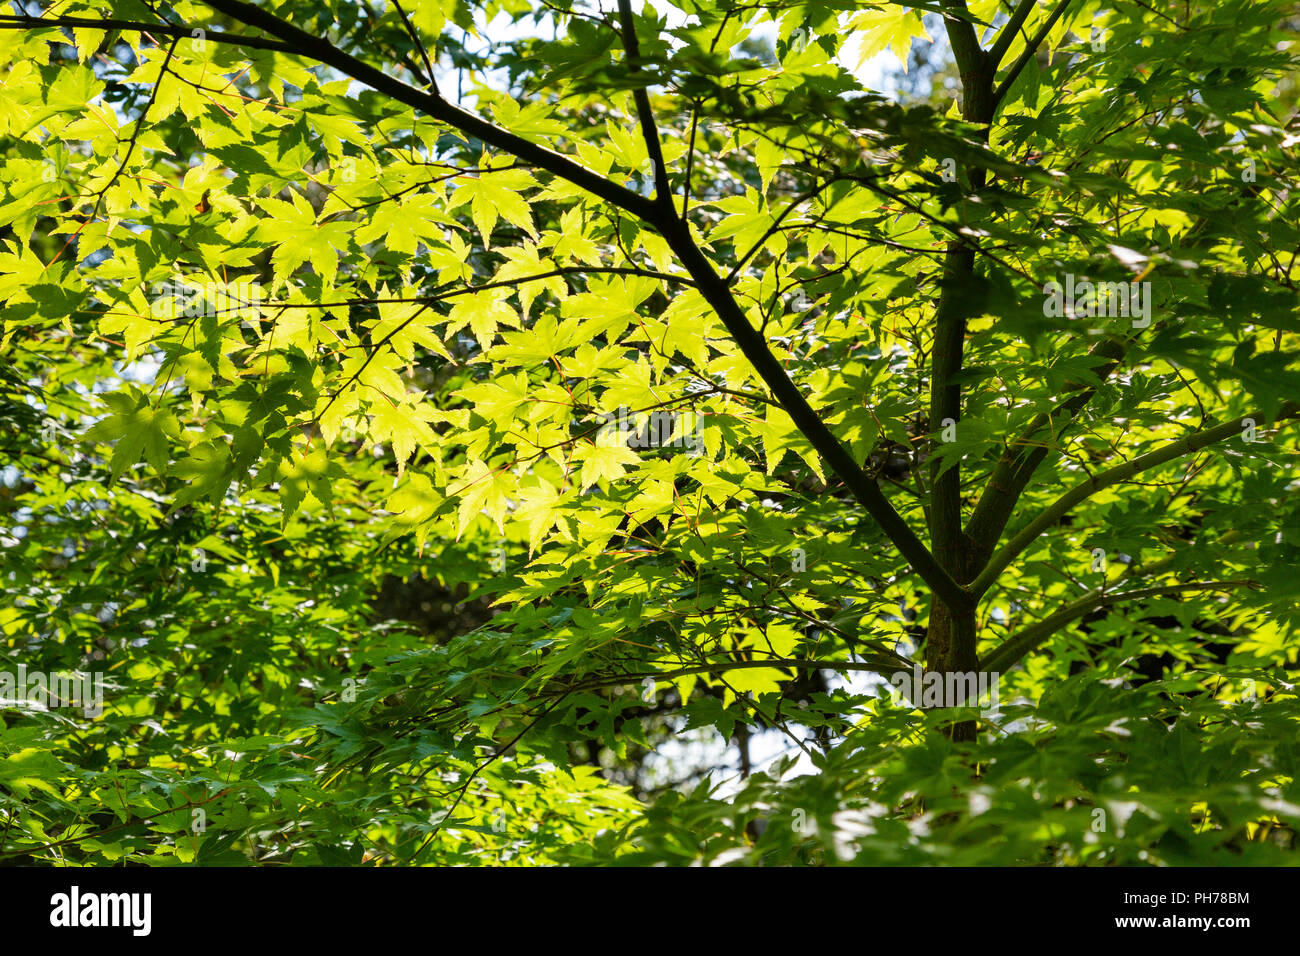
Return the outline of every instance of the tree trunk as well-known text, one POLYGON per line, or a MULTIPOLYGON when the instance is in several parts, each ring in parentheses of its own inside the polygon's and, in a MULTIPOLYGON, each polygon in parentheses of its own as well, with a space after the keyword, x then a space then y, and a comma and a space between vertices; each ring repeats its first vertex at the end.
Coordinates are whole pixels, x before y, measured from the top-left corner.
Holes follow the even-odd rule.
MULTIPOLYGON (((978 673, 976 612, 974 607, 954 611, 936 597, 931 604, 929 624, 925 641, 925 671, 944 675, 944 687, 949 686, 947 675, 951 673, 974 674, 978 673)), ((967 584, 972 577, 971 550, 968 540, 962 535, 960 549, 949 568, 960 584, 967 584)), ((946 733, 955 741, 974 741, 977 731, 976 721, 970 720, 952 724, 946 733)))

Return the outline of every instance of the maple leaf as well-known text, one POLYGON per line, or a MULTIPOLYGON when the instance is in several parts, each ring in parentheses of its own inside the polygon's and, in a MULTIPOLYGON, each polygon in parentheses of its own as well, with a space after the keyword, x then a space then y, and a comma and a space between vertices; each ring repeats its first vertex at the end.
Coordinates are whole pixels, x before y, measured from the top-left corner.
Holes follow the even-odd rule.
POLYGON ((534 552, 544 537, 558 521, 557 510, 562 498, 556 489, 548 483, 542 483, 521 492, 522 501, 514 513, 514 518, 526 521, 528 525, 530 548, 530 554, 534 552))
POLYGON ((902 64, 904 72, 907 72, 912 38, 928 40, 929 36, 919 15, 905 8, 888 7, 883 9, 861 11, 850 22, 850 30, 859 31, 860 42, 857 69, 861 69, 868 60, 889 48, 902 64))
POLYGON ((482 349, 487 350, 492 344, 498 325, 519 326, 518 314, 508 302, 508 291, 495 289, 476 292, 458 298, 450 313, 446 334, 448 337, 465 326, 469 327, 482 349))
POLYGON ((498 218, 503 218, 535 238, 536 233, 529 204, 518 191, 536 184, 532 176, 524 170, 505 170, 464 178, 449 198, 448 209, 453 209, 469 201, 471 209, 471 217, 482 238, 485 249, 490 248, 491 236, 498 218))
MULTIPOLYGON (((433 311, 427 303, 418 301, 388 302, 381 301, 377 306, 379 319, 371 328, 371 338, 376 344, 386 341, 397 355, 407 362, 415 361, 415 345, 420 345, 449 360, 453 360, 441 338, 432 329, 433 325, 442 321, 442 317, 433 311)), ((386 284, 379 291, 378 299, 397 298, 414 300, 417 294, 415 289, 404 287, 399 296, 391 296, 386 284)))
POLYGON ((394 403, 387 401, 381 401, 372 406, 369 437, 376 442, 387 441, 392 444, 399 477, 418 444, 429 448, 436 445, 436 435, 428 425, 425 413, 420 405, 412 403, 394 403))
POLYGON ((582 446, 575 454, 575 460, 582 464, 579 483, 583 489, 599 484, 601 480, 615 480, 624 476, 628 466, 639 464, 640 458, 636 453, 622 444, 610 443, 589 443, 582 446))
POLYGON ((170 440, 180 436, 180 427, 174 415, 166 409, 152 407, 147 396, 132 388, 131 392, 108 395, 105 400, 114 413, 87 431, 86 438, 92 441, 114 441, 109 484, 116 482, 127 467, 138 462, 142 454, 159 474, 166 472, 170 440))
POLYGON ((497 524, 499 530, 504 531, 504 516, 508 507, 509 499, 517 484, 515 476, 505 467, 493 468, 480 459, 470 463, 465 472, 455 483, 455 495, 459 498, 458 517, 458 536, 463 533, 475 516, 481 512, 485 514, 497 524))
POLYGON ((407 474, 406 480, 398 485, 385 501, 385 509, 397 516, 399 524, 406 528, 414 528, 418 545, 422 548, 429 529, 429 522, 445 499, 436 491, 429 477, 422 473, 413 471, 407 474))

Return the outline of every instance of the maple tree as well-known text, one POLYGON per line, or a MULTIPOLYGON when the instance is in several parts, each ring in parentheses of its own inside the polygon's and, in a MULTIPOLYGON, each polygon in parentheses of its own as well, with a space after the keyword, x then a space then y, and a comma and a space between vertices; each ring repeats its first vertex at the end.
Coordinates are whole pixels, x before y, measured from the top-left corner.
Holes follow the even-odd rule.
POLYGON ((631 4, 324 0, 74 1, 1 13, 0 291, 7 463, 3 664, 103 675, 104 713, 84 720, 61 706, 8 708, 0 717, 0 858, 65 862, 692 863, 1284 862, 1295 847, 1297 610, 1297 217, 1295 4, 1278 0, 1149 5, 1123 0, 631 4), (642 764, 670 739, 729 741, 765 734, 786 753, 720 791, 714 766, 670 786, 642 764), (388 580, 426 582, 477 619, 436 636, 383 614, 377 597, 388 580), (906 63, 917 40, 935 42, 926 96, 869 89, 865 68, 890 50, 906 63), (993 678, 997 705, 890 694, 899 673, 993 678))

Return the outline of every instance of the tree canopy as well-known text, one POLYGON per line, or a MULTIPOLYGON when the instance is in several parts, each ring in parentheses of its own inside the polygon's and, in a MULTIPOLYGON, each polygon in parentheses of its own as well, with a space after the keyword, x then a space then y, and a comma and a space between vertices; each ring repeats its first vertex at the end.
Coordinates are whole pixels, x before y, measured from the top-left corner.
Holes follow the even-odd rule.
POLYGON ((1293 0, 934 0, 914 3, 573 0, 73 0, 13 4, 0 17, 0 404, 4 409, 0 647, 0 861, 94 864, 1151 864, 1296 862, 1300 519, 1297 458, 1300 91, 1293 0), (928 676, 987 683, 992 699, 915 694, 928 676), (86 674, 103 707, 71 700, 66 674, 86 674))

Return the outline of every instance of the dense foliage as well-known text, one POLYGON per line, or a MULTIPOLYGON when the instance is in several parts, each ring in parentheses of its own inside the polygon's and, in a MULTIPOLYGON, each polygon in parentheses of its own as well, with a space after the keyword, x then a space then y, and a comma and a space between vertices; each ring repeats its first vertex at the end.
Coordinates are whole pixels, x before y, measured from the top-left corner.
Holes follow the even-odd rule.
POLYGON ((103 713, 19 696, 0 704, 0 861, 30 863, 1294 863, 1300 808, 1296 686, 1300 534, 1294 419, 1299 413, 1297 6, 1292 0, 994 0, 616 3, 449 0, 70 0, 12 4, 0 18, 0 393, 4 432, 0 672, 93 673, 103 684, 103 713), (996 707, 926 707, 890 690, 895 674, 996 674, 996 707), (905 82, 866 85, 887 52, 913 67, 905 82), (752 761, 756 740, 780 757, 752 761))

